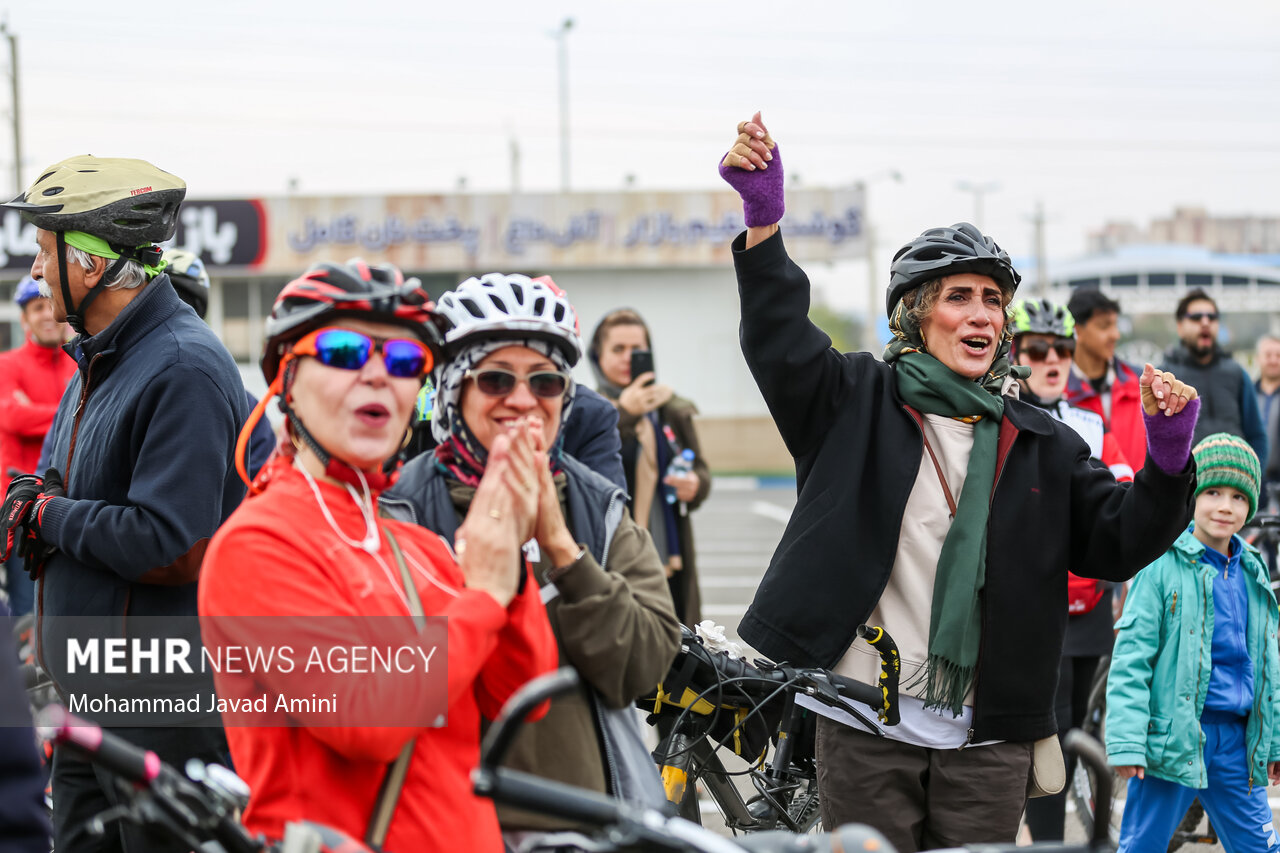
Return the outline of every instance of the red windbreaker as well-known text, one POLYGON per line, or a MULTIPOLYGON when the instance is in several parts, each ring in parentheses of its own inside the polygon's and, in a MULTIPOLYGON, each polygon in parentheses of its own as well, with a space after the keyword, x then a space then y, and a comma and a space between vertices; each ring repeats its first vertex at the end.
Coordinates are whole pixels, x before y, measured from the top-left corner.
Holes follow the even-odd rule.
MULTIPOLYGON (((426 615, 447 618, 447 726, 436 728, 407 726, 401 721, 380 726, 234 726, 226 713, 227 737, 237 773, 249 784, 252 794, 243 821, 250 831, 279 839, 287 821, 305 819, 329 825, 355 838, 364 838, 387 767, 410 739, 416 738, 415 749, 385 847, 397 851, 501 851, 503 847, 493 803, 472 795, 469 773, 478 764, 481 714, 492 719, 509 696, 527 680, 557 667, 558 651, 534 580, 504 609, 487 593, 465 588, 463 574, 439 537, 424 528, 379 518, 380 529, 392 531, 410 568, 426 615)), ((330 617, 408 613, 391 577, 399 578, 396 561, 384 534, 377 559, 343 542, 323 514, 309 485, 287 459, 275 459, 268 488, 261 495, 248 498, 215 535, 205 556, 199 590, 199 612, 207 650, 236 640, 218 636, 219 626, 243 617, 275 616, 278 625, 301 626, 330 617)), ((346 490, 324 481, 317 486, 337 526, 351 539, 363 538, 366 523, 346 490)), ((383 696, 341 694, 341 678, 332 680, 345 710, 367 710, 384 702, 405 704, 404 690, 383 696)), ((223 675, 214 675, 220 697, 242 689, 223 675)))
POLYGON ((1113 363, 1115 374, 1111 390, 1111 405, 1110 418, 1104 413, 1101 398, 1087 380, 1082 379, 1077 367, 1073 369, 1069 377, 1066 398, 1070 405, 1089 410, 1103 417, 1106 430, 1115 437, 1121 452, 1135 472, 1144 466, 1146 458, 1146 433, 1139 382, 1140 373, 1125 362, 1115 359, 1113 363))
POLYGON ((0 354, 0 489, 7 489, 10 478, 7 472, 11 467, 26 473, 44 474, 36 471, 43 443, 66 387, 76 368, 75 361, 61 349, 40 346, 28 338, 21 346, 0 354), (23 401, 18 394, 19 390, 27 398, 23 401))

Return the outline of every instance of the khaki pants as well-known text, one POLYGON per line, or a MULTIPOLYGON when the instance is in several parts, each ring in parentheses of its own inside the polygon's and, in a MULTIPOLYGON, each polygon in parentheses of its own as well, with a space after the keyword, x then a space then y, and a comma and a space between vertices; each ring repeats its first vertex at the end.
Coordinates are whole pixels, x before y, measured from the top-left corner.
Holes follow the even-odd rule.
POLYGON ((1005 743, 961 749, 929 749, 878 737, 819 716, 817 723, 816 757, 822 820, 827 831, 847 823, 868 824, 883 833, 899 853, 980 843, 1013 843, 1025 805, 1033 743, 1005 743))

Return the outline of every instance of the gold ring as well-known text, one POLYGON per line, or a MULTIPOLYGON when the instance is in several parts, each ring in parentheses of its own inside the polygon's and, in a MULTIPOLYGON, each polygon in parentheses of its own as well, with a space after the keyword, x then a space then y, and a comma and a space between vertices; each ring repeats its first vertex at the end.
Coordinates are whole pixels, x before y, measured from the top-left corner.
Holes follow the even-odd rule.
POLYGON ((492 518, 496 520, 501 520, 501 515, 498 511, 494 509, 488 510, 488 515, 492 518))

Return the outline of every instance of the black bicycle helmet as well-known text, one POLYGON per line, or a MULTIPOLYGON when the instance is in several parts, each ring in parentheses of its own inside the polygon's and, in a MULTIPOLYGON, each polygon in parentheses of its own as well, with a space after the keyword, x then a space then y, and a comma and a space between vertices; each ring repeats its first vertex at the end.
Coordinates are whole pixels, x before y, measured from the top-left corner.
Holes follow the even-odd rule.
POLYGON ((1013 295, 1022 277, 1012 267, 1008 254, 971 224, 962 222, 949 227, 934 228, 928 230, 896 252, 892 265, 886 303, 887 313, 891 315, 899 300, 909 291, 932 280, 949 275, 971 273, 989 276, 1006 292, 1013 295))

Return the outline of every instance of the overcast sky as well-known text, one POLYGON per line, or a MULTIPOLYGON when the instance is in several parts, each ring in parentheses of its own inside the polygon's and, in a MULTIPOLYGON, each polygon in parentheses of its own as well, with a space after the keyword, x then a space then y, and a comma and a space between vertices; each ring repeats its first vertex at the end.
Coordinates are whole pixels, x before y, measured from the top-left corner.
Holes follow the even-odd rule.
MULTIPOLYGON (((811 186, 869 181, 869 214, 878 232, 881 277, 895 248, 926 227, 974 218, 974 196, 956 184, 999 185, 986 195, 983 227, 1018 257, 1034 254, 1030 216, 1039 201, 1047 212, 1049 256, 1063 259, 1083 252, 1086 232, 1112 218, 1146 222, 1181 205, 1204 206, 1214 215, 1280 215, 1280 4, 1274 0, 1011 2, 668 2, 343 2, 279 0, 153 3, 21 0, 7 7, 7 23, 19 36, 25 180, 48 164, 77 153, 144 157, 188 180, 192 197, 280 196, 294 178, 302 194, 451 192, 462 178, 471 191, 502 191, 512 186, 512 140, 518 147, 522 188, 551 191, 560 185, 556 28, 571 16, 568 44, 573 189, 620 189, 630 174, 638 188, 718 188, 714 167, 740 120, 761 109, 783 152, 787 174, 811 186)), ((0 133, 0 186, 12 184, 12 145, 0 133)))

